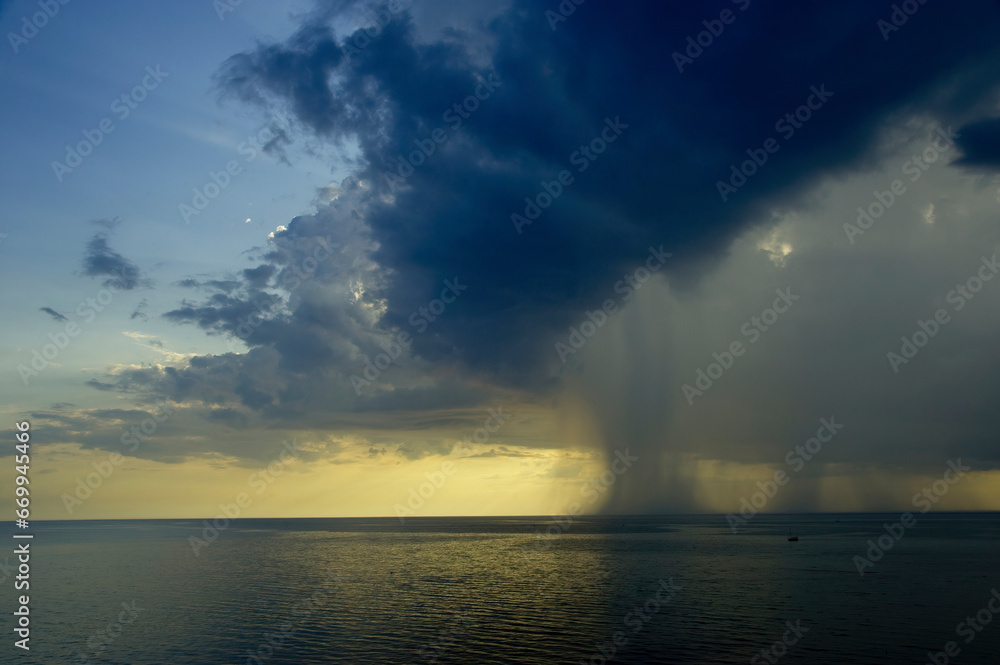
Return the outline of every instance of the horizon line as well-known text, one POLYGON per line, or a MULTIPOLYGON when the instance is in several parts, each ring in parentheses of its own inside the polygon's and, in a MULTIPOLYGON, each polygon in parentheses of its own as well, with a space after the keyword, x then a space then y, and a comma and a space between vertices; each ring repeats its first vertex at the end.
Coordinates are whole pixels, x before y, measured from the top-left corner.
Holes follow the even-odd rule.
MULTIPOLYGON (((523 519, 536 518, 542 520, 551 520, 568 517, 574 520, 592 518, 667 518, 690 517, 718 517, 725 519, 728 513, 595 513, 575 515, 568 514, 558 515, 437 515, 407 516, 405 520, 451 519, 523 519)), ((130 517, 39 519, 29 520, 32 523, 107 521, 191 521, 216 519, 218 515, 193 517, 130 517)), ((362 519, 399 520, 399 516, 385 515, 376 516, 289 516, 243 517, 226 518, 231 522, 246 520, 286 520, 345 519, 355 520, 362 519)), ((812 512, 756 513, 756 516, 792 516, 877 515, 900 514, 912 511, 884 510, 880 511, 812 512)), ((1000 514, 1000 510, 943 510, 939 511, 929 511, 920 515, 967 515, 1000 514)))

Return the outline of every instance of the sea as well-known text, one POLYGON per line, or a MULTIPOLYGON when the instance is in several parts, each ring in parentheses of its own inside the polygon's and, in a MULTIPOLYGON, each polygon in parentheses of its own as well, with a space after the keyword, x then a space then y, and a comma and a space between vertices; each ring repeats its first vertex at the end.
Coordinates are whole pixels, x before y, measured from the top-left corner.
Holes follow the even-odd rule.
POLYGON ((278 519, 61 521, 31 523, 30 591, 14 591, 12 567, 5 563, 5 636, 2 663, 203 664, 208 665, 346 663, 354 664, 751 663, 933 663, 1000 664, 1000 513, 916 513, 906 526, 896 514, 755 515, 734 527, 724 516, 509 517, 278 519), (15 647, 16 595, 29 593, 30 650, 15 647))

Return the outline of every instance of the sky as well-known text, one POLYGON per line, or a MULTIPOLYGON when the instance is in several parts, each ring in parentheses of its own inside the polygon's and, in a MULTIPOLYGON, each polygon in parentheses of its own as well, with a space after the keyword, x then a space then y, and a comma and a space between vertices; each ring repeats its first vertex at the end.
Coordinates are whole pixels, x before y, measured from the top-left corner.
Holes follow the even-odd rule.
POLYGON ((30 422, 35 519, 210 517, 230 509, 245 517, 737 513, 750 504, 765 512, 913 510, 921 491, 934 510, 1000 510, 998 411, 1000 288, 1000 2, 807 3, 723 0, 684 3, 511 0, 490 3, 447 0, 129 3, 0 1, 2 113, 0 252, 2 325, 0 403, 7 423, 30 422))

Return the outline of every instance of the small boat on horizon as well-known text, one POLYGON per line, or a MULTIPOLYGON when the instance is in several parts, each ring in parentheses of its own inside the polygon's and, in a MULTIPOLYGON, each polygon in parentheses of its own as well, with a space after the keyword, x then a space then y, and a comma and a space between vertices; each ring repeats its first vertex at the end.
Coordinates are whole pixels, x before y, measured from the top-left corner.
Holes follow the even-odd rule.
POLYGON ((787 539, 790 542, 797 542, 799 539, 797 535, 793 535, 790 528, 789 533, 787 539))

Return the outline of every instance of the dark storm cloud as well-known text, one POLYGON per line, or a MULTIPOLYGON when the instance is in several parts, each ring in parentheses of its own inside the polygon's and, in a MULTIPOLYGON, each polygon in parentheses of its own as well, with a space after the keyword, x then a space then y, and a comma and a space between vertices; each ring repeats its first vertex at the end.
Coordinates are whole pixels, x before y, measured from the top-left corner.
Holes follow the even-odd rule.
POLYGON ((263 288, 268 285, 269 280, 273 277, 277 270, 273 265, 267 264, 262 264, 255 268, 247 269, 242 272, 243 276, 252 287, 259 288, 263 288))
MULTIPOLYGON (((229 355, 196 358, 185 368, 164 367, 121 370, 107 382, 92 381, 88 384, 100 390, 146 396, 140 410, 104 410, 64 414, 50 412, 35 414, 50 440, 109 450, 119 450, 122 431, 138 423, 157 407, 152 395, 170 395, 174 408, 148 444, 128 452, 135 457, 174 462, 186 456, 220 453, 248 461, 273 457, 273 443, 283 437, 297 436, 314 441, 328 437, 328 432, 358 436, 359 456, 370 447, 410 459, 449 454, 455 445, 453 436, 441 436, 446 432, 472 433, 482 425, 485 412, 481 406, 438 410, 440 404, 484 401, 463 395, 461 385, 404 390, 399 402, 380 402, 381 411, 344 412, 354 398, 348 383, 346 392, 317 374, 291 377, 277 370, 277 352, 260 347, 241 356, 229 355), (189 435, 192 430, 209 433, 192 439, 189 435)), ((503 440, 512 445, 533 445, 530 433, 520 432, 517 415, 504 424, 503 440)), ((554 447, 553 442, 535 447, 554 447)), ((520 454, 511 448, 511 457, 520 454)))
POLYGON ((957 163, 962 165, 976 167, 988 167, 994 169, 1000 168, 1000 118, 991 118, 969 124, 961 128, 957 142, 964 155, 957 163))
MULTIPOLYGON (((544 14, 555 4, 519 0, 481 29, 457 27, 431 42, 419 41, 414 20, 404 11, 374 34, 335 35, 329 22, 349 2, 312 17, 285 43, 263 45, 229 59, 217 76, 223 89, 271 114, 292 113, 305 140, 360 147, 359 170, 335 189, 336 200, 289 222, 255 266, 226 279, 182 282, 203 292, 165 315, 167 319, 244 341, 248 353, 193 357, 186 366, 121 371, 95 387, 209 405, 204 417, 227 427, 298 426, 326 430, 408 432, 434 427, 458 431, 482 424, 467 414, 510 385, 547 397, 562 385, 553 345, 605 298, 620 298, 613 286, 646 259, 649 246, 671 252, 671 286, 690 284, 726 252, 734 237, 756 224, 770 224, 775 207, 795 207, 816 184, 879 165, 883 131, 917 115, 939 125, 972 128, 965 155, 985 155, 989 136, 975 133, 997 91, 999 10, 985 1, 958 9, 930 2, 886 41, 876 25, 891 9, 858 0, 831 6, 809 3, 691 3, 583 4, 553 32, 544 14), (393 363, 363 394, 348 381, 399 332, 411 332, 413 356, 393 363), (780 148, 746 183, 723 202, 715 184, 773 137, 780 148), (510 219, 565 169, 575 178, 540 216, 519 234, 510 219), (673 57, 726 6, 737 18, 680 73, 673 57), (410 317, 439 295, 446 278, 469 286, 423 333, 415 334, 410 317), (583 172, 571 156, 602 134, 609 122, 622 132, 583 172), (817 89, 831 93, 801 126, 778 131, 775 123, 807 102, 817 89), (418 145, 432 141, 435 151, 395 186, 386 179, 418 145), (493 89, 467 117, 446 114, 485 84, 493 89), (305 267, 321 238, 341 245, 333 258, 305 267), (346 58, 340 47, 363 38, 367 46, 346 58), (464 409, 462 415, 441 414, 448 407, 464 409), (431 141, 437 128, 447 140, 431 141)), ((667 392, 676 390, 676 377, 665 378, 667 336, 652 315, 628 342, 653 353, 606 359, 605 373, 627 375, 614 402, 605 390, 586 393, 607 447, 633 445, 644 460, 632 493, 645 496, 669 485, 679 506, 692 496, 681 475, 666 475, 653 463, 668 425, 667 392)), ((439 444, 409 440, 401 455, 419 457, 439 444)))
POLYGON ((244 355, 195 356, 186 367, 126 369, 105 381, 92 380, 87 384, 99 390, 135 394, 165 394, 179 402, 204 404, 225 409, 225 415, 211 414, 233 424, 281 426, 290 428, 396 430, 422 431, 447 429, 471 431, 482 424, 481 410, 470 413, 491 394, 486 388, 473 389, 455 381, 441 380, 430 386, 397 386, 394 390, 369 396, 358 396, 345 379, 332 380, 322 372, 295 372, 282 368, 283 357, 279 350, 265 346, 252 349, 244 355), (449 411, 439 410, 442 405, 454 407, 449 411))
POLYGON ((251 291, 242 295, 231 296, 224 293, 213 294, 205 302, 197 304, 184 300, 179 308, 163 313, 164 318, 179 323, 192 323, 210 332, 235 334, 235 330, 241 320, 245 320, 252 314, 259 312, 266 314, 273 310, 272 299, 269 294, 259 291, 251 291))
POLYGON ((83 263, 84 269, 83 274, 90 277, 101 277, 106 276, 110 277, 102 282, 105 287, 132 290, 141 286, 149 286, 149 281, 141 277, 141 272, 138 266, 114 250, 109 246, 107 233, 99 232, 87 244, 83 263))
MULTIPOLYGON (((242 271, 234 279, 210 281, 185 280, 183 285, 207 290, 211 294, 201 301, 183 301, 181 306, 164 314, 165 318, 173 322, 195 324, 211 334, 223 334, 242 341, 253 348, 270 346, 279 351, 280 370, 296 373, 321 371, 353 362, 350 341, 359 336, 357 330, 371 326, 362 322, 344 306, 337 306, 320 290, 341 272, 337 259, 342 250, 333 233, 324 236, 310 234, 310 228, 319 225, 314 219, 303 217, 292 222, 299 231, 280 233, 264 257, 270 262, 242 271)), ((374 354, 381 350, 370 340, 367 350, 374 354)))
POLYGON ((506 383, 537 382, 552 370, 553 343, 585 311, 609 296, 609 287, 651 247, 663 245, 679 258, 678 273, 720 255, 736 232, 761 219, 766 205, 793 200, 821 178, 874 160, 872 141, 891 114, 916 106, 945 120, 989 97, 998 82, 983 62, 997 63, 998 7, 985 1, 959 11, 943 3, 922 6, 919 14, 886 41, 876 25, 888 9, 858 0, 833 7, 801 3, 733 5, 736 21, 679 74, 672 57, 719 12, 720 3, 582 5, 553 32, 543 13, 551 4, 521 0, 486 28, 496 48, 486 68, 471 55, 477 35, 453 30, 448 40, 418 44, 409 14, 402 13, 348 59, 339 47, 361 33, 338 38, 324 22, 313 18, 285 43, 266 45, 231 58, 218 74, 223 87, 246 101, 291 109, 300 124, 334 144, 356 138, 366 165, 358 176, 375 192, 361 212, 379 248, 372 258, 392 272, 377 292, 388 305, 381 324, 403 328, 411 312, 431 299, 443 278, 467 279, 470 293, 435 324, 435 334, 416 338, 413 349, 429 361, 455 360, 506 383), (781 147, 744 187, 723 203, 715 185, 772 136, 781 147), (517 234, 510 218, 565 168, 576 178, 538 220, 517 234), (394 192, 383 174, 397 172, 397 155, 408 155, 438 127, 449 136, 394 192), (602 132, 607 117, 628 127, 583 173, 570 163, 570 156, 602 132), (492 75, 501 83, 455 130, 443 115, 492 75), (776 131, 775 122, 802 106, 817 88, 832 94, 792 136, 776 131), (981 75, 958 77, 948 97, 929 95, 969 62, 981 75))
POLYGON ((265 45, 255 57, 246 55, 234 56, 230 61, 226 77, 227 83, 247 102, 263 101, 257 85, 261 85, 269 91, 284 97, 290 102, 293 111, 298 118, 321 131, 332 129, 334 120, 350 108, 350 102, 344 98, 335 96, 328 84, 328 78, 344 57, 329 26, 313 23, 301 29, 286 47, 265 45))
POLYGON ((67 317, 58 312, 51 308, 47 307, 41 307, 40 310, 50 315, 54 320, 59 321, 68 321, 67 317))

